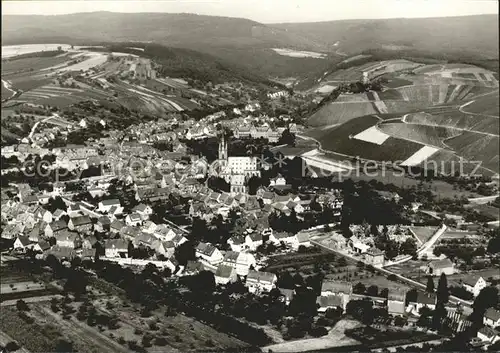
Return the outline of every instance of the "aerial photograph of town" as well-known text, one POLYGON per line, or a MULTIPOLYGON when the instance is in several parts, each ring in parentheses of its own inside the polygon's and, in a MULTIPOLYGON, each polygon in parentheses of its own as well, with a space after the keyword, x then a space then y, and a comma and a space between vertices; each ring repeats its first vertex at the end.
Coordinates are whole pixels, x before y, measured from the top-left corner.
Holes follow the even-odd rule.
POLYGON ((1 120, 0 352, 38 353, 327 352, 500 352, 499 25, 497 0, 300 0, 2 1, 1 120))

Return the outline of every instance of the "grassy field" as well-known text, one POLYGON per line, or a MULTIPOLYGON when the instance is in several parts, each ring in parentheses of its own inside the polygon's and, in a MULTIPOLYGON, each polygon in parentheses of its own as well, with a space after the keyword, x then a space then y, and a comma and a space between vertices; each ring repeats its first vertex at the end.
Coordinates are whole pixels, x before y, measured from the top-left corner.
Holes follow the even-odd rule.
POLYGON ((411 229, 414 233, 417 238, 419 239, 421 244, 423 244, 428 241, 427 240, 431 238, 432 236, 436 231, 436 229, 432 227, 411 227, 411 229))
POLYGON ((407 291, 407 290, 411 289, 411 287, 403 283, 396 282, 388 280, 385 276, 377 276, 361 279, 355 282, 355 283, 360 282, 362 283, 367 287, 374 285, 378 286, 379 291, 382 289, 387 288, 390 290, 396 290, 398 289, 407 291))

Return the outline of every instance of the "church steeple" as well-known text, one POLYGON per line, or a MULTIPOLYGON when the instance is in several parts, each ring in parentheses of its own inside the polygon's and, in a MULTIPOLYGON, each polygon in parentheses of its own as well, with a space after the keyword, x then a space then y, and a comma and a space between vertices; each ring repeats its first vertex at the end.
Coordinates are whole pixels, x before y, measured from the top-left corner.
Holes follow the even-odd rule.
POLYGON ((225 135, 226 134, 222 133, 221 138, 219 144, 219 152, 218 159, 221 161, 227 161, 228 157, 228 152, 227 143, 225 140, 225 135))

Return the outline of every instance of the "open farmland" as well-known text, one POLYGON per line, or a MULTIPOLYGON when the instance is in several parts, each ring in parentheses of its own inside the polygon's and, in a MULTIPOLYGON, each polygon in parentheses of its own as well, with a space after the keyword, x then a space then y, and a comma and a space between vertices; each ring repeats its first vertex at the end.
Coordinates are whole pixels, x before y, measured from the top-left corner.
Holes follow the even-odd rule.
POLYGON ((2 46, 2 59, 20 55, 45 51, 50 51, 57 50, 60 46, 62 50, 68 50, 71 46, 67 44, 26 44, 24 45, 14 45, 2 46))

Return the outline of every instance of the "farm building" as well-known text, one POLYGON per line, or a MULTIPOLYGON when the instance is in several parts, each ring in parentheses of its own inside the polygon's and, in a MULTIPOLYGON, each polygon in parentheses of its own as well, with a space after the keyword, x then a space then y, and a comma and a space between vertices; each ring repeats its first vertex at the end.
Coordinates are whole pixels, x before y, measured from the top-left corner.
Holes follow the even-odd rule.
POLYGON ((447 259, 431 261, 427 266, 426 269, 426 273, 433 276, 439 276, 443 273, 447 275, 452 275, 454 272, 454 264, 450 259, 446 258, 447 259))

